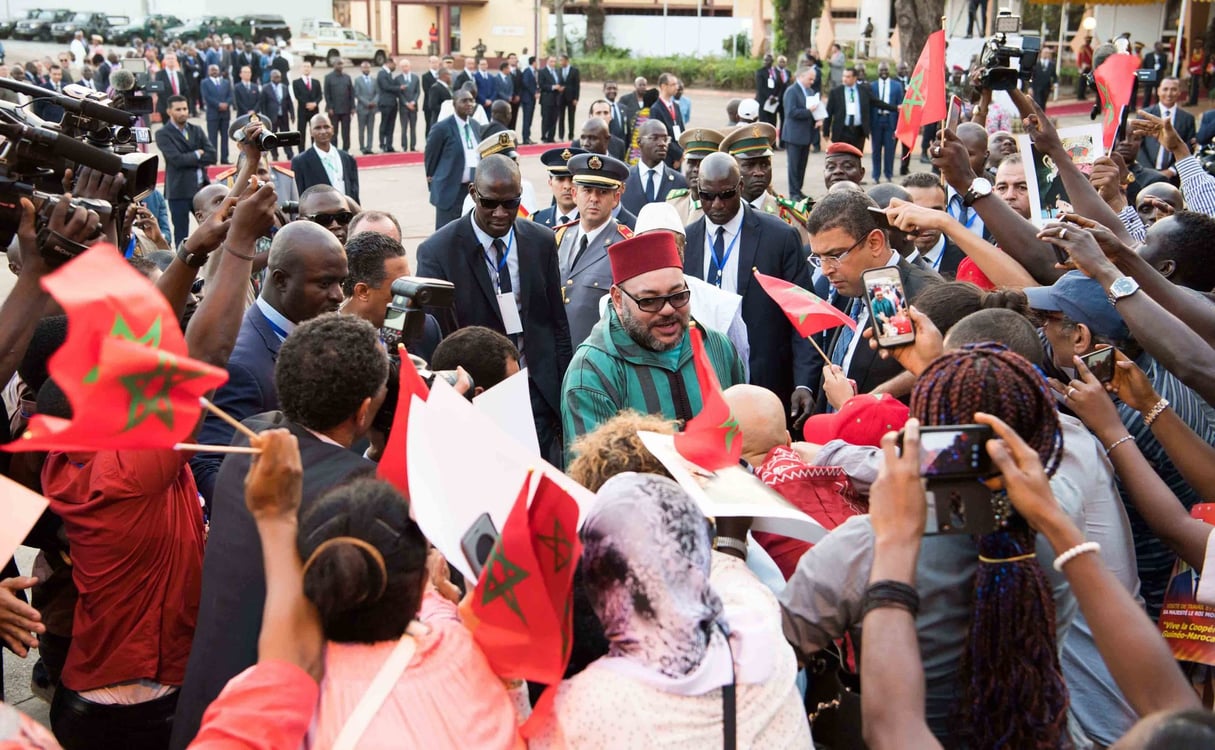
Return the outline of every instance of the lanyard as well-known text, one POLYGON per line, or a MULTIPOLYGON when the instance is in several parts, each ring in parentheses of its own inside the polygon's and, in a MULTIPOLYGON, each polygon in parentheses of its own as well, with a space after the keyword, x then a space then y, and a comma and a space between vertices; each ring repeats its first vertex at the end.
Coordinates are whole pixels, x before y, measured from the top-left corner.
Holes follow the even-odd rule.
POLYGON ((507 236, 507 240, 500 261, 496 262, 490 256, 487 249, 483 248, 483 253, 486 262, 493 272, 493 284, 497 293, 501 293, 500 278, 504 268, 506 268, 508 259, 513 245, 514 231, 513 233, 513 226, 507 236))
POLYGON ((722 278, 725 267, 741 235, 741 225, 735 236, 726 249, 724 257, 719 260, 716 253, 716 249, 711 247, 710 257, 717 272, 714 281, 715 285, 720 289, 722 285, 722 278))

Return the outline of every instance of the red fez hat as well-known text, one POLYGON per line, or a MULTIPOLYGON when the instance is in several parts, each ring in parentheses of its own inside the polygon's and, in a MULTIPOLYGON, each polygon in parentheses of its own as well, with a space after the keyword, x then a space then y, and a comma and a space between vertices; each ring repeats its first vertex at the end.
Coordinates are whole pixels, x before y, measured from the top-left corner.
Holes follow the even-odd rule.
POLYGON ((826 152, 826 155, 841 154, 849 154, 861 158, 863 155, 862 151, 851 145, 840 141, 836 141, 830 145, 826 152))
POLYGON ((667 231, 654 231, 609 245, 608 253, 612 271, 613 284, 617 284, 645 273, 664 268, 682 268, 674 233, 667 231))

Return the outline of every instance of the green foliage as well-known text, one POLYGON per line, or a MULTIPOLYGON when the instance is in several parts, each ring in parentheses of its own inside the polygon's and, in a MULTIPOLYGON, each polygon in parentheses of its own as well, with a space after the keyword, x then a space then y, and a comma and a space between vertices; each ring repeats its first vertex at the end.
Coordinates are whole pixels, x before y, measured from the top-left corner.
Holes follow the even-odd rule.
POLYGON ((724 38, 722 42, 722 49, 727 56, 733 56, 736 52, 740 56, 750 56, 751 45, 749 33, 745 31, 741 31, 735 35, 724 38))
POLYGON ((589 57, 578 57, 575 61, 580 69, 584 80, 600 80, 631 81, 638 76, 644 76, 653 84, 661 72, 673 73, 688 87, 698 86, 713 88, 743 90, 753 88, 755 71, 759 62, 747 56, 733 57, 704 57, 688 56, 625 58, 596 55, 589 57))
POLYGON ((594 57, 598 58, 626 60, 631 58, 632 54, 630 49, 621 47, 617 47, 605 41, 604 44, 594 57))
POLYGON ((775 55, 778 51, 785 51, 787 42, 784 27, 784 17, 789 8, 790 0, 773 0, 773 50, 769 50, 775 55))

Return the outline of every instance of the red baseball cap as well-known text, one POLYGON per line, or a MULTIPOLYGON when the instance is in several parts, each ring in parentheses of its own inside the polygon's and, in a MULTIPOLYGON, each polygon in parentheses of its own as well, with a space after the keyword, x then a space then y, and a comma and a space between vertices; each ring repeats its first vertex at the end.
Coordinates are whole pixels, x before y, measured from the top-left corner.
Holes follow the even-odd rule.
POLYGON ((862 394, 849 399, 837 413, 816 415, 809 418, 803 426, 804 439, 808 442, 820 445, 838 439, 853 445, 878 447, 884 433, 901 429, 909 417, 909 407, 891 396, 884 394, 862 394))

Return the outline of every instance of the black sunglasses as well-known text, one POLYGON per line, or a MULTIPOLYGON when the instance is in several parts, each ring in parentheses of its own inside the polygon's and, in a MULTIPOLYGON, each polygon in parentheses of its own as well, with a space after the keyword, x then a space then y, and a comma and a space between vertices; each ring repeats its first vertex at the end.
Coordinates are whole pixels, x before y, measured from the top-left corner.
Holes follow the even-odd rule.
POLYGON ((672 308, 680 309, 686 306, 690 300, 692 290, 686 289, 669 295, 652 297, 640 298, 635 297, 629 293, 622 287, 618 287, 623 294, 635 302, 639 309, 648 313, 656 313, 661 311, 669 301, 672 308))
POLYGON ((325 226, 329 226, 336 221, 339 225, 344 226, 348 225, 353 217, 353 213, 349 211, 341 211, 332 213, 318 213, 310 215, 306 217, 309 221, 325 226))
POLYGON ((738 194, 738 189, 734 188, 716 193, 708 192, 701 190, 698 193, 702 205, 711 203, 716 200, 727 201, 735 198, 738 194))
POLYGON ((479 205, 486 210, 492 211, 501 207, 513 212, 518 209, 521 203, 521 195, 514 198, 503 200, 495 200, 482 197, 474 191, 474 196, 479 205))

